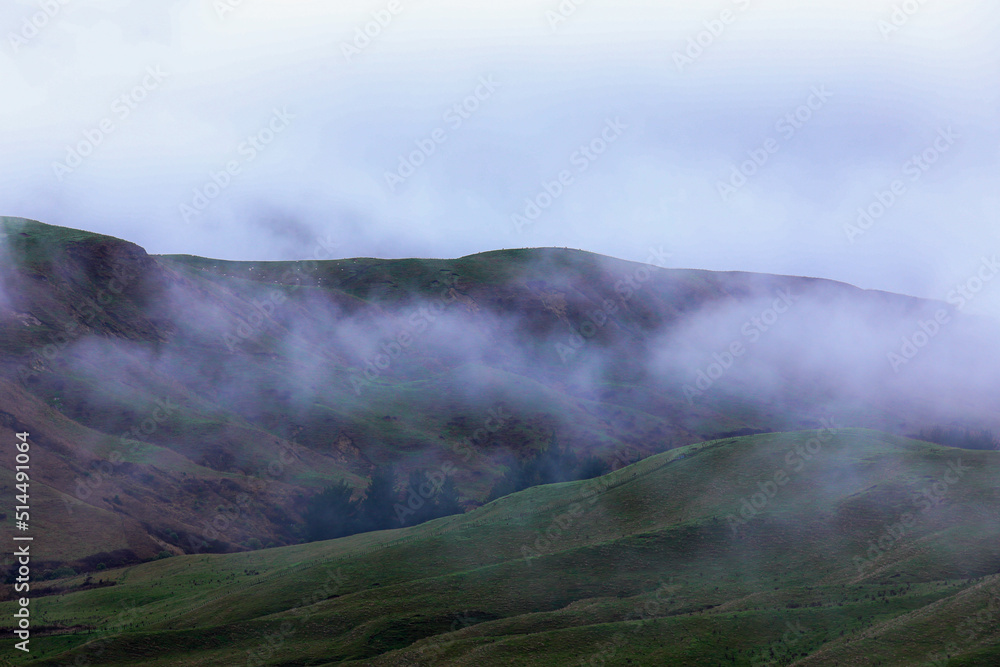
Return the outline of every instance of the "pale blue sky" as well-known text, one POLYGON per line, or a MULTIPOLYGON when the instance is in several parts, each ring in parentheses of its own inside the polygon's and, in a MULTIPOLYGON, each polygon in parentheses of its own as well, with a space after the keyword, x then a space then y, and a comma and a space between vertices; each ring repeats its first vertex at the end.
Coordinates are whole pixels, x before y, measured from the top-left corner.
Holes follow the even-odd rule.
MULTIPOLYGON (((455 256, 502 247, 569 246, 641 261, 662 245, 677 266, 813 275, 940 299, 978 272, 984 256, 1000 253, 1000 6, 990 0, 955 2, 622 1, 463 3, 434 0, 347 2, 241 0, 176 0, 151 3, 123 0, 49 2, 6 2, 0 9, 0 79, 5 93, 0 130, 0 213, 114 234, 161 253, 181 252, 236 259, 308 258, 317 238, 334 239, 343 256, 455 256), (880 215, 865 229, 855 228, 859 206, 880 215), (511 218, 533 212, 528 199, 540 207, 531 225, 511 218), (910 162, 925 151, 934 164, 910 162), (732 172, 743 164, 747 182, 732 172)), ((970 309, 1000 314, 1000 279, 978 294, 970 309)))

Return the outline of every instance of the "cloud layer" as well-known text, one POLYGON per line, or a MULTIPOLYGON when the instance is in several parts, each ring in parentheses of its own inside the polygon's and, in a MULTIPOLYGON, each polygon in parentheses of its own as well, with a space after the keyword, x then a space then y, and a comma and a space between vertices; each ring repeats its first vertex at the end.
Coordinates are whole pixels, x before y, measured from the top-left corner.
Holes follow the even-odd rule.
MULTIPOLYGON (((995 40, 1000 10, 986 1, 947 5, 925 2, 718 2, 514 2, 484 7, 443 1, 348 3, 173 0, 148 7, 128 0, 81 2, 9 2, 1 11, 0 76, 7 92, 1 132, 0 203, 4 213, 126 237, 156 253, 180 252, 235 259, 305 258, 319 236, 332 236, 342 256, 455 256, 500 247, 571 246, 642 261, 651 246, 666 245, 676 266, 824 276, 868 287, 944 299, 1000 247, 996 232, 1000 59, 995 40)), ((976 312, 1000 313, 1000 290, 987 286, 969 307, 976 312)))

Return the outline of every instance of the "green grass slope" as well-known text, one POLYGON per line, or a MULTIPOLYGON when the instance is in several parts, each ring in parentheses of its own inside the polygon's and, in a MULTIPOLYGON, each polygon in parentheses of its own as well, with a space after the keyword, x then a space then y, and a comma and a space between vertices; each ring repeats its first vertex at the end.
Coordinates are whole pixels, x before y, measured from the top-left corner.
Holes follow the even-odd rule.
MULTIPOLYGON (((835 665, 994 664, 1000 632, 996 620, 1000 590, 1000 453, 954 450, 864 429, 766 434, 701 443, 659 454, 595 480, 537 487, 496 500, 473 511, 410 528, 246 553, 175 557, 91 576, 47 582, 34 588, 33 621, 55 633, 34 638, 31 658, 17 664, 58 665, 82 661, 105 665, 469 665, 761 665, 835 665)), ((10 602, 0 604, 0 613, 11 613, 10 602)))

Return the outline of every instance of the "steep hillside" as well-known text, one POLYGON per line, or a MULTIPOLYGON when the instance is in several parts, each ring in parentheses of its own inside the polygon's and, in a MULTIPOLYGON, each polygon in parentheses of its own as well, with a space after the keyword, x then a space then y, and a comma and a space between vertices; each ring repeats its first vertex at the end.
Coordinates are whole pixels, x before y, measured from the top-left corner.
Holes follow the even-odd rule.
POLYGON ((664 268, 657 252, 644 265, 561 248, 497 251, 451 260, 346 259, 297 262, 227 262, 184 256, 153 256, 124 240, 5 217, 0 287, 0 438, 30 431, 37 454, 38 525, 46 530, 42 573, 67 564, 81 571, 152 558, 161 553, 217 553, 302 542, 302 516, 311 496, 342 479, 362 497, 376 466, 393 466, 400 501, 410 472, 449 469, 466 510, 480 505, 503 487, 504 478, 548 452, 598 459, 613 468, 665 450, 725 435, 816 428, 823 417, 835 413, 839 424, 909 434, 938 425, 996 429, 998 378, 982 361, 997 344, 996 330, 940 304, 816 279, 664 268), (933 341, 894 367, 890 354, 933 324, 933 341))

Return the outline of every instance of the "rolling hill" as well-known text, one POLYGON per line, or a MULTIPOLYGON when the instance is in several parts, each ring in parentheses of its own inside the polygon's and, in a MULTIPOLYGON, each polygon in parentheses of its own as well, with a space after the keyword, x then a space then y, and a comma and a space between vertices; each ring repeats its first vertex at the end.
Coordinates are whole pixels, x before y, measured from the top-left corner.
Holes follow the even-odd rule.
MULTIPOLYGON (((949 304, 861 289, 822 279, 667 268, 657 251, 643 264, 557 248, 494 251, 451 260, 322 259, 328 254, 318 243, 316 260, 296 262, 230 262, 187 256, 155 256, 124 240, 17 218, 3 218, 0 275, 0 434, 30 433, 33 444, 33 524, 39 529, 37 574, 48 577, 66 566, 84 574, 170 555, 238 552, 301 543, 307 505, 323 488, 344 481, 361 499, 377 467, 393 469, 400 501, 406 499, 408 475, 449 469, 464 510, 480 507, 503 488, 505 477, 549 453, 598 458, 611 469, 678 447, 734 435, 820 428, 821 419, 835 414, 838 424, 910 436, 932 427, 997 429, 997 376, 986 363, 1000 338, 994 325, 963 314, 949 304)), ((13 514, 4 513, 4 530, 13 531, 13 514)), ((7 475, 2 490, 13 495, 13 478, 7 475)))
POLYGON ((34 619, 58 633, 35 639, 32 665, 92 664, 113 665, 540 665, 616 664, 651 665, 987 665, 1000 663, 1000 453, 947 448, 869 430, 838 428, 834 416, 822 430, 730 438, 689 445, 656 455, 596 479, 535 487, 497 500, 469 512, 408 528, 245 553, 188 555, 38 585, 34 619))

